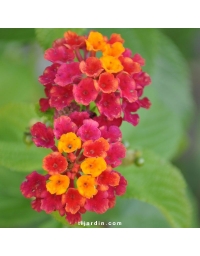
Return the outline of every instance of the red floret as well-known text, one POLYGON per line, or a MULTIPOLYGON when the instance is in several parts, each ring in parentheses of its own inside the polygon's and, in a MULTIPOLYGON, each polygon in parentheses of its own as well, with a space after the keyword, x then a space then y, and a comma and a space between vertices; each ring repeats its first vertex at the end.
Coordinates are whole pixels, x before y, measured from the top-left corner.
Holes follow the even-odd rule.
POLYGON ((39 147, 50 148, 54 147, 55 144, 54 139, 54 134, 52 128, 48 127, 46 127, 46 125, 40 122, 37 122, 32 126, 30 132, 31 130, 32 139, 36 146, 39 147))
POLYGON ((61 110, 65 107, 70 105, 70 104, 73 100, 74 99, 72 89, 73 89, 73 85, 67 85, 66 87, 54 86, 51 89, 50 94, 50 98, 49 102, 51 107, 55 107, 57 110, 61 110))
POLYGON ((44 156, 43 163, 43 169, 45 170, 51 175, 59 174, 63 172, 67 169, 68 163, 66 159, 61 153, 57 152, 53 152, 45 157, 44 156))
POLYGON ((20 185, 20 189, 24 197, 29 198, 34 197, 38 198, 42 197, 43 192, 47 191, 46 190, 46 180, 45 176, 44 176, 40 174, 35 171, 33 171, 33 172, 26 176, 26 180, 20 185))
POLYGON ((96 89, 94 83, 96 82, 91 78, 84 78, 86 79, 82 79, 80 83, 78 85, 74 86, 73 91, 74 97, 77 102, 84 105, 88 105, 93 101, 95 100, 98 94, 98 91, 96 89))
POLYGON ((98 191, 98 192, 93 198, 89 199, 86 200, 85 209, 89 211, 95 212, 99 214, 105 213, 109 208, 109 200, 107 199, 108 195, 109 194, 105 191, 98 191))
POLYGON ((101 62, 98 58, 94 57, 90 57, 85 60, 87 61, 82 61, 80 62, 80 66, 79 66, 82 73, 86 74, 89 77, 98 77, 103 70, 101 62))
POLYGON ((84 206, 85 202, 86 199, 82 196, 79 193, 77 189, 73 188, 69 188, 67 192, 66 193, 62 195, 62 202, 65 206, 66 213, 67 212, 68 212, 72 214, 76 214, 80 209, 80 208, 84 206))
POLYGON ((118 79, 115 78, 113 74, 105 72, 101 74, 98 81, 98 85, 101 91, 105 93, 109 93, 114 92, 118 89, 118 79))
POLYGON ((83 153, 84 156, 89 157, 101 157, 105 158, 107 154, 106 151, 108 151, 109 147, 109 143, 102 137, 97 140, 94 141, 94 142, 91 140, 86 141, 82 146, 84 150, 83 153))

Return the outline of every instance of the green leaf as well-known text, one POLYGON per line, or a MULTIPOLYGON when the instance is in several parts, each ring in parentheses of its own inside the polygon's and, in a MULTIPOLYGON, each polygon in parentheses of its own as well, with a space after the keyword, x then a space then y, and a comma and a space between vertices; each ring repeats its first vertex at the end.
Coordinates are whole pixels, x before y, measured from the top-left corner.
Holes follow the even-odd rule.
POLYGON ((4 48, 3 54, 0 59, 0 85, 1 83, 0 90, 0 106, 12 102, 21 102, 34 103, 39 100, 39 98, 43 93, 43 89, 41 85, 37 81, 38 79, 34 72, 36 71, 33 64, 32 54, 35 55, 35 49, 31 45, 26 48, 19 44, 14 44, 8 43, 4 48))
POLYGON ((0 192, 1 190, 0 197, 0 228, 25 228, 27 227, 32 228, 37 227, 43 223, 51 219, 52 217, 43 212, 39 212, 34 211, 31 207, 31 200, 24 198, 20 191, 20 185, 25 178, 25 174, 23 173, 12 172, 4 167, 0 166, 0 192))
POLYGON ((196 54, 194 44, 196 35, 197 37, 199 33, 199 28, 162 28, 161 31, 170 38, 171 38, 181 51, 184 56, 189 59, 194 58, 196 58, 196 54))
POLYGON ((39 225, 36 227, 41 228, 61 228, 63 227, 62 223, 61 223, 55 219, 50 216, 49 215, 49 219, 43 222, 39 225))
MULTIPOLYGON (((200 158, 199 160, 200 152, 200 118, 197 117, 193 123, 190 135, 190 146, 185 153, 185 154, 180 157, 174 161, 174 164, 180 168, 189 185, 194 196, 196 197, 197 203, 199 206, 200 200, 199 186, 200 176, 200 158)), ((198 109, 196 109, 196 114, 198 117, 198 109)), ((197 212, 198 216, 199 216, 198 210, 197 212)), ((198 208, 198 206, 195 207, 198 208)), ((200 228, 200 223, 199 226, 200 228)))
POLYGON ((37 148, 34 144, 30 146, 26 145, 23 140, 24 133, 31 124, 33 124, 39 120, 36 115, 34 111, 34 106, 27 104, 13 104, 15 103, 0 108, 0 124, 1 122, 0 131, 0 165, 14 171, 24 171, 22 172, 32 171, 36 169, 41 169, 42 165, 42 161, 43 157, 49 153, 48 149, 37 148))
POLYGON ((186 184, 179 170, 171 164, 152 153, 148 151, 143 151, 143 156, 145 160, 145 164, 143 166, 139 167, 132 165, 124 167, 122 166, 117 169, 124 175, 128 182, 127 191, 123 197, 128 198, 137 199, 150 204, 158 208, 162 213, 168 221, 172 227, 191 227, 192 207, 188 199, 186 188, 186 184))
POLYGON ((82 215, 83 226, 82 224, 81 227, 88 227, 93 228, 97 227, 104 228, 102 227, 111 228, 165 228, 170 227, 163 215, 153 206, 143 202, 137 200, 121 198, 118 196, 116 204, 113 209, 109 209, 105 214, 98 214, 91 212, 87 212, 82 215), (91 225, 91 222, 96 223, 91 225))
POLYGON ((80 35, 81 34, 86 30, 83 28, 37 28, 35 29, 36 37, 41 46, 45 49, 50 48, 52 45, 53 41, 59 38, 62 38, 64 34, 66 31, 70 30, 80 35))
POLYGON ((140 119, 140 123, 135 127, 125 121, 121 127, 123 135, 123 139, 124 143, 128 145, 133 149, 138 149, 145 148, 154 151, 161 156, 167 159, 171 159, 175 155, 179 148, 179 145, 182 139, 184 132, 180 122, 177 119, 175 113, 171 112, 168 107, 159 100, 154 98, 152 106, 149 110, 143 109, 139 111, 140 119))
POLYGON ((17 40, 18 41, 29 41, 35 39, 35 37, 34 28, 0 28, 0 40, 11 41, 17 40))
POLYGON ((37 170, 41 170, 42 168, 42 160, 44 157, 46 155, 50 152, 48 151, 45 152, 43 149, 36 149, 34 145, 30 147, 23 145, 23 142, 19 143, 0 142, 0 165, 1 165, 13 171, 25 172, 30 171, 37 170))
POLYGON ((156 93, 162 101, 169 109, 172 112, 176 114, 177 118, 177 122, 181 122, 186 128, 193 115, 194 108, 194 104, 192 96, 191 79, 189 75, 189 67, 186 62, 177 46, 168 38, 164 35, 158 31, 156 38, 158 40, 158 44, 157 53, 154 58, 155 63, 153 72, 151 73, 152 77, 152 90, 154 86, 154 93, 156 93))

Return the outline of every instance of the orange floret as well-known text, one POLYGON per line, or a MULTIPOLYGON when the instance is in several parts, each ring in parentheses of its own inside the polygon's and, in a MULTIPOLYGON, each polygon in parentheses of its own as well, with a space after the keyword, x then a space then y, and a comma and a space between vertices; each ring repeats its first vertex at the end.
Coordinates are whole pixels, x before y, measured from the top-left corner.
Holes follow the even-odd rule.
POLYGON ((75 133, 71 132, 70 132, 66 134, 64 134, 62 135, 58 143, 58 149, 60 153, 64 152, 69 153, 74 152, 76 150, 81 148, 81 139, 78 137, 77 137, 75 133))
POLYGON ((103 51, 103 56, 112 56, 117 58, 117 57, 121 56, 121 55, 125 50, 125 48, 124 48, 122 43, 118 42, 116 42, 112 44, 106 44, 106 45, 103 51))
POLYGON ((60 195, 66 192, 66 191, 69 186, 70 180, 68 176, 64 175, 57 174, 55 175, 50 176, 49 180, 50 180, 46 185, 47 191, 51 193, 52 194, 60 195))
POLYGON ((94 178, 89 175, 84 175, 80 177, 79 177, 77 181, 77 188, 80 194, 85 197, 89 199, 90 198, 97 194, 98 191, 95 186, 96 185, 95 180, 95 178, 94 178))
POLYGON ((109 73, 117 73, 123 70, 123 67, 120 61, 112 56, 104 56, 100 58, 100 60, 104 69, 109 73))
POLYGON ((139 73, 141 71, 141 67, 139 63, 133 61, 131 58, 127 57, 122 57, 122 56, 119 58, 123 67, 123 69, 124 71, 130 73, 128 74, 139 73))
POLYGON ((89 35, 87 40, 86 41, 86 46, 88 51, 98 51, 103 50, 106 44, 105 39, 101 33, 97 32, 91 31, 89 35))
POLYGON ((104 159, 105 158, 99 157, 89 157, 91 158, 86 158, 81 164, 81 166, 80 166, 84 174, 89 174, 95 177, 99 176, 105 169, 106 171, 107 165, 104 159))
POLYGON ((124 43, 124 39, 122 38, 120 34, 113 33, 110 38, 108 42, 108 43, 112 44, 116 42, 119 42, 124 43))

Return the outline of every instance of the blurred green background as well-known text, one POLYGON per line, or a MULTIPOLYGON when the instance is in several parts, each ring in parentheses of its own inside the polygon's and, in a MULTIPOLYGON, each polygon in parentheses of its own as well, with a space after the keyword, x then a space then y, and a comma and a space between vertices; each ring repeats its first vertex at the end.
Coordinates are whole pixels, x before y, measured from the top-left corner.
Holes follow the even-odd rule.
MULTIPOLYGON (((122 221, 122 227, 156 228, 163 227, 200 227, 200 218, 199 214, 200 206, 200 120, 199 116, 200 106, 200 29, 107 29, 96 29, 107 36, 113 33, 120 33, 125 40, 125 46, 131 49, 133 53, 140 53, 146 61, 144 69, 152 78, 152 84, 145 90, 145 95, 149 97, 152 103, 151 110, 140 110, 140 122, 137 127, 133 127, 126 123, 122 127, 124 141, 129 149, 140 150, 145 161, 144 166, 139 167, 132 164, 118 169, 127 177, 129 184, 126 196, 118 199, 116 206, 105 214, 99 215, 88 213, 82 219, 86 221, 122 221)), ((39 213, 32 210, 30 206, 30 200, 24 198, 19 191, 19 186, 27 174, 34 170, 41 170, 41 160, 49 151, 24 143, 24 132, 39 118, 34 109, 34 105, 44 94, 42 86, 38 81, 38 77, 49 63, 43 59, 44 50, 51 46, 53 40, 62 36, 67 29, 6 29, 0 28, 0 35, 0 227, 12 227, 16 228, 27 227, 65 227, 65 221, 59 221, 57 216, 50 216, 43 212, 39 213)), ((88 33, 89 29, 70 29, 79 33, 88 33)))

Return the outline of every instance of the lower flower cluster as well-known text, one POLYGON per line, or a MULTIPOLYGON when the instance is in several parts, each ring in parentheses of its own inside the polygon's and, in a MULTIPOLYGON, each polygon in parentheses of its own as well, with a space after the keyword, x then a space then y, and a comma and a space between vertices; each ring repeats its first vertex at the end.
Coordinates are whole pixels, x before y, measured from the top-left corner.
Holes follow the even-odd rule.
POLYGON ((20 188, 23 195, 27 198, 33 198, 32 204, 32 208, 38 212, 42 210, 49 214, 54 211, 58 211, 61 216, 66 216, 66 220, 72 225, 82 220, 81 215, 87 211, 91 211, 100 214, 104 213, 110 208, 114 207, 117 195, 122 195, 126 192, 127 181, 121 174, 113 169, 121 164, 122 160, 125 156, 126 152, 125 146, 121 143, 122 135, 119 127, 114 125, 106 126, 99 126, 98 122, 88 118, 88 112, 73 112, 72 118, 62 115, 54 120, 54 129, 48 127, 44 124, 39 122, 33 125, 31 132, 34 142, 37 146, 50 148, 54 151, 43 158, 43 168, 46 172, 46 175, 39 174, 35 171, 28 175, 20 188), (57 147, 55 144, 55 139, 57 139, 57 147))

